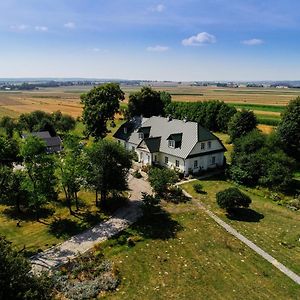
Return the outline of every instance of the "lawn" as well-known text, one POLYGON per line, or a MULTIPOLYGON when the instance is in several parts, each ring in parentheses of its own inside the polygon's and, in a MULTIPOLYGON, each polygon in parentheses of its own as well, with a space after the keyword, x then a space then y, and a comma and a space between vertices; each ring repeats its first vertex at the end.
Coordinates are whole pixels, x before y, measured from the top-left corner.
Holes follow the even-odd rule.
POLYGON ((17 249, 21 249, 25 246, 26 247, 25 252, 29 255, 41 250, 43 250, 63 241, 71 236, 89 228, 102 220, 108 217, 102 213, 99 213, 97 209, 94 205, 94 195, 89 192, 79 192, 80 205, 80 211, 71 216, 67 207, 63 199, 46 206, 42 214, 40 222, 35 221, 35 215, 29 213, 17 214, 14 209, 0 204, 0 234, 5 236, 17 249), (20 221, 20 227, 16 226, 18 221, 20 221))
POLYGON ((298 286, 255 253, 223 230, 202 211, 198 209, 191 203, 175 205, 165 205, 165 209, 170 213, 166 216, 162 214, 154 215, 148 222, 143 220, 132 226, 119 237, 108 241, 98 247, 103 251, 106 257, 114 262, 120 273, 121 283, 116 292, 106 295, 105 299, 226 299, 295 299, 300 291, 298 286), (128 238, 137 241, 135 245, 127 243, 128 238))
MULTIPOLYGON (((200 180, 206 194, 197 194, 193 189, 193 182, 181 186, 190 193, 196 199, 202 202, 215 213, 252 241, 277 259, 282 263, 300 275, 300 234, 299 230, 300 218, 300 212, 296 212, 289 209, 276 203, 271 199, 272 195, 264 189, 255 189, 240 187, 240 189, 248 194, 252 198, 251 210, 246 212, 241 218, 241 220, 234 220, 227 217, 224 211, 219 208, 216 203, 216 193, 234 185, 231 182, 222 180, 222 178, 212 178, 208 180, 200 180)), ((273 194, 274 197, 279 195, 273 194)))

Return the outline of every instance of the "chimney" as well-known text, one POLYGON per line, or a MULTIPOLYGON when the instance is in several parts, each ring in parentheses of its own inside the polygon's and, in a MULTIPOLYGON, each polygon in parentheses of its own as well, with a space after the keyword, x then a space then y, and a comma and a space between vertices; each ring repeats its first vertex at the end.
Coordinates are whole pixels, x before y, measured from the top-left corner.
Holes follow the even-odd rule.
POLYGON ((172 120, 172 116, 170 115, 168 115, 167 118, 168 122, 172 120))
POLYGON ((184 117, 183 120, 184 123, 187 123, 188 121, 187 117, 184 117))

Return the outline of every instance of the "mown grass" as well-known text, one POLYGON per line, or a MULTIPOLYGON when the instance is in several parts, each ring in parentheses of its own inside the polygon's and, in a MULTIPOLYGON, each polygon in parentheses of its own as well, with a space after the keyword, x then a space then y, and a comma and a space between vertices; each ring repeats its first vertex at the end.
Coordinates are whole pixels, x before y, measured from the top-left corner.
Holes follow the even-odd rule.
POLYGON ((168 205, 164 208, 170 213, 167 218, 161 214, 155 215, 148 221, 141 221, 126 231, 122 235, 99 246, 107 258, 113 261, 120 272, 121 283, 116 292, 105 295, 105 299, 224 299, 295 299, 300 291, 299 287, 293 282, 243 244, 224 231, 203 212, 191 204, 182 204, 178 205, 168 205), (136 241, 135 245, 125 241, 129 238, 136 241))
POLYGON ((216 203, 216 193, 234 185, 234 184, 221 178, 212 178, 208 180, 201 180, 205 194, 197 194, 192 187, 195 182, 188 183, 181 186, 187 191, 197 200, 202 202, 220 217, 231 225, 248 238, 292 270, 300 274, 300 245, 299 241, 300 237, 299 227, 300 217, 300 212, 296 212, 289 209, 274 202, 270 197, 278 197, 284 200, 284 195, 273 194, 264 189, 254 188, 247 188, 240 186, 239 188, 250 196, 252 200, 251 209, 254 211, 248 211, 246 215, 240 220, 234 220, 227 217, 225 212, 218 207, 216 203))

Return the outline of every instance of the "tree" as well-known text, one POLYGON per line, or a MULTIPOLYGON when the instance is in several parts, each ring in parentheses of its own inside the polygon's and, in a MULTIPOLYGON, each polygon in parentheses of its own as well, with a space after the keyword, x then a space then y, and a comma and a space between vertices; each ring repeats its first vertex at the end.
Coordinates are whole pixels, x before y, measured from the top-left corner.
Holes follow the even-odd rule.
POLYGON ((132 117, 140 115, 147 117, 162 115, 164 114, 164 105, 170 102, 169 96, 165 92, 162 96, 160 92, 156 91, 149 87, 143 87, 140 91, 130 94, 129 99, 128 108, 129 116, 132 117))
POLYGON ((70 213, 72 214, 72 210, 71 206, 73 201, 75 200, 76 209, 79 210, 78 201, 78 193, 82 184, 82 150, 83 146, 80 142, 79 137, 72 135, 68 135, 64 140, 64 149, 61 154, 59 162, 60 176, 60 181, 65 194, 65 196, 70 213))
POLYGON ((83 121, 86 126, 87 134, 92 136, 98 139, 103 137, 107 134, 107 129, 106 125, 108 120, 113 119, 119 108, 119 102, 124 100, 124 92, 120 88, 119 84, 113 83, 109 83, 101 85, 100 87, 95 87, 90 91, 88 93, 81 96, 81 102, 83 105, 83 121))
POLYGON ((166 168, 161 169, 159 168, 151 168, 149 174, 149 181, 151 185, 151 186, 159 198, 160 197, 165 197, 167 194, 171 186, 175 184, 178 180, 178 176, 177 173, 173 170, 166 168))
POLYGON ((37 220, 39 220, 39 212, 42 206, 48 202, 58 197, 55 190, 56 183, 55 170, 55 162, 52 156, 46 154, 46 146, 44 141, 34 136, 28 136, 22 146, 21 151, 24 161, 26 176, 22 183, 22 188, 28 192, 29 201, 29 205, 34 208, 36 215, 37 220))
POLYGON ((21 204, 25 204, 27 199, 26 195, 26 191, 22 190, 22 183, 24 179, 24 175, 22 171, 14 171, 10 168, 6 166, 0 166, 0 191, 1 189, 0 202, 3 204, 11 206, 15 206, 18 213, 22 212, 20 208, 21 204))
POLYGON ((220 208, 225 209, 226 211, 232 213, 233 209, 241 207, 246 208, 250 206, 251 202, 251 198, 245 194, 240 191, 239 189, 235 188, 229 188, 224 190, 217 193, 216 196, 217 204, 218 204, 220 208))
POLYGON ((67 132, 74 129, 76 124, 76 120, 71 116, 66 114, 63 114, 59 111, 55 111, 57 112, 52 113, 52 116, 53 122, 55 125, 56 130, 62 132, 67 132))
POLYGON ((51 293, 50 284, 46 277, 42 276, 38 278, 30 273, 31 267, 30 262, 12 248, 10 244, 4 237, 0 237, 0 299, 30 300, 40 299, 41 300, 51 299, 51 293))
POLYGON ((253 131, 244 136, 239 138, 234 141, 234 146, 231 165, 229 170, 231 178, 238 183, 252 186, 258 184, 277 190, 287 190, 292 185, 293 179, 294 161, 290 158, 280 149, 276 133, 267 136, 256 130, 253 131))
POLYGON ((17 126, 17 125, 14 120, 10 117, 9 116, 5 116, 1 119, 0 123, 0 127, 3 127, 5 129, 7 137, 10 138, 12 138, 14 130, 17 126))
POLYGON ((278 127, 278 133, 284 149, 286 153, 292 156, 300 162, 300 97, 298 97, 294 100, 290 101, 289 105, 286 108, 282 115, 282 120, 278 127))
POLYGON ((30 113, 21 114, 18 121, 20 129, 31 131, 29 132, 45 130, 51 129, 50 130, 53 136, 55 131, 51 114, 45 112, 43 111, 37 110, 30 113))
POLYGON ((228 125, 228 132, 232 141, 250 132, 254 129, 255 129, 257 124, 257 120, 255 114, 251 111, 245 110, 243 109, 242 111, 238 111, 231 119, 228 125))
POLYGON ((5 137, 0 136, 0 165, 3 165, 12 166, 13 162, 15 162, 19 160, 19 146, 17 141, 11 138, 5 137))
POLYGON ((98 206, 98 194, 100 191, 101 200, 100 204, 105 207, 108 192, 113 191, 123 191, 128 188, 127 181, 127 176, 132 163, 132 158, 131 153, 122 146, 114 142, 106 140, 101 140, 91 145, 85 152, 85 177, 86 185, 96 193, 96 206, 98 206))

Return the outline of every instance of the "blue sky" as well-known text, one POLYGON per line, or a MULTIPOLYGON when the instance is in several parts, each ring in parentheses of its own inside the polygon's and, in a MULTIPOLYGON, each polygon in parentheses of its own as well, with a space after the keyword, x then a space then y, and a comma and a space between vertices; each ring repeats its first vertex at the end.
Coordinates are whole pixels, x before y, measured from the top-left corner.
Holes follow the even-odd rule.
POLYGON ((146 0, 2 0, 0 4, 0 77, 80 77, 192 81, 196 80, 300 80, 300 1, 294 0, 243 0, 171 0, 160 1, 146 0))

